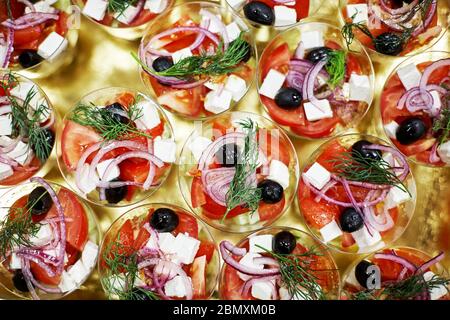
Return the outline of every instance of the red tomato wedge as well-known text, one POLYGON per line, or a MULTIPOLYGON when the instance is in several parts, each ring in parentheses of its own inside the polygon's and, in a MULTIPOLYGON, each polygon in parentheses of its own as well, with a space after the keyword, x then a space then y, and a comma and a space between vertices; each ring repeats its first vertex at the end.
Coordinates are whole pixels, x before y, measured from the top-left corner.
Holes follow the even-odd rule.
POLYGON ((270 131, 270 132, 266 129, 260 129, 258 132, 258 142, 260 148, 269 160, 273 159, 278 160, 289 166, 290 160, 289 150, 287 145, 288 141, 287 141, 281 136, 280 132, 274 131, 270 131))
POLYGON ((223 284, 221 287, 221 298, 225 300, 256 300, 248 293, 245 295, 241 295, 241 289, 244 282, 240 279, 236 270, 228 265, 225 265, 223 284))
POLYGON ((193 299, 206 299, 206 270, 207 260, 205 255, 195 258, 190 269, 190 273, 192 281, 193 291, 193 299))
POLYGON ((282 200, 277 203, 273 204, 269 204, 262 201, 260 202, 258 210, 258 213, 261 221, 266 221, 274 219, 282 212, 285 206, 285 199, 283 196, 282 200))
POLYGON ((206 240, 201 242, 199 249, 197 252, 196 257, 206 256, 206 260, 208 264, 211 260, 213 256, 216 249, 216 248, 213 242, 207 241, 206 240))
POLYGON ((198 224, 196 218, 193 216, 185 213, 177 212, 178 217, 179 219, 179 223, 177 227, 174 231, 175 234, 182 233, 186 233, 190 236, 194 238, 198 238, 198 231, 199 233, 198 224))
POLYGON ((299 200, 299 204, 302 213, 307 223, 314 228, 318 228, 319 229, 326 225, 338 217, 340 213, 340 208, 336 205, 327 203, 322 200, 320 202, 316 202, 313 198, 304 198, 299 200))
POLYGON ((325 168, 330 171, 334 171, 334 165, 332 161, 334 159, 338 157, 339 157, 339 155, 348 151, 345 147, 340 144, 337 140, 333 140, 335 141, 330 142, 322 152, 319 156, 316 161, 317 162, 325 168))
POLYGON ((31 162, 28 167, 31 168, 36 167, 34 168, 38 168, 34 170, 20 170, 22 171, 16 170, 14 171, 13 175, 2 180, 0 180, 0 184, 5 185, 11 186, 16 185, 28 179, 34 175, 39 169, 41 165, 40 161, 35 157, 31 162))

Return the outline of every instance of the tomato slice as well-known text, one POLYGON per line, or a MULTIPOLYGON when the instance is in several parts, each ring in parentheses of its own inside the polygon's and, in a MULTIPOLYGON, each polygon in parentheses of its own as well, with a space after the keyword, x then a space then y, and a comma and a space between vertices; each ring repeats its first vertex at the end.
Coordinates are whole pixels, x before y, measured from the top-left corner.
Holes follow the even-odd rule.
POLYGON ((340 210, 338 206, 333 204, 326 203, 325 201, 321 200, 317 202, 312 198, 304 198, 299 200, 299 204, 302 213, 307 223, 311 226, 315 228, 319 229, 331 222, 339 216, 340 210))
POLYGON ((179 212, 177 212, 178 217, 179 219, 179 223, 177 227, 174 231, 175 234, 182 233, 186 233, 190 236, 196 238, 198 238, 198 224, 196 218, 193 216, 185 213, 179 212))
POLYGON ((7 186, 11 186, 16 185, 28 179, 34 175, 39 169, 41 165, 40 161, 35 157, 28 166, 27 170, 15 170, 11 176, 6 178, 2 180, 0 180, 0 184, 7 186), (30 169, 33 168, 37 168, 33 170, 30 169))
POLYGON ((291 126, 291 130, 296 134, 307 137, 312 138, 321 138, 329 136, 332 133, 339 121, 338 117, 333 116, 333 118, 329 118, 316 121, 312 122, 307 121, 304 126, 291 126))
POLYGON ((206 267, 207 261, 206 256, 203 255, 195 258, 192 264, 190 272, 192 282, 193 290, 193 299, 206 299, 206 267))
POLYGON ((208 264, 211 260, 213 256, 216 249, 216 248, 213 242, 208 241, 204 240, 206 241, 202 241, 200 244, 199 250, 197 252, 196 257, 206 256, 206 260, 208 264))
POLYGON ((436 141, 435 137, 429 139, 423 139, 409 145, 403 145, 396 140, 393 139, 392 141, 401 152, 407 156, 415 155, 430 149, 432 148, 436 141))
POLYGON ((165 93, 157 98, 159 104, 163 105, 170 109, 175 111, 181 114, 190 116, 194 117, 198 115, 201 111, 202 106, 200 98, 198 95, 198 87, 190 90, 186 90, 170 91, 165 93))
POLYGON ((133 248, 136 250, 138 250, 142 248, 148 241, 150 238, 150 234, 143 226, 139 231, 139 232, 133 244, 133 248))
POLYGON ((38 24, 38 26, 26 28, 21 30, 16 30, 14 33, 14 47, 30 43, 34 41, 39 39, 42 33, 42 28, 38 24))
POLYGON ((141 11, 141 13, 127 26, 138 26, 146 23, 153 19, 155 16, 156 18, 156 14, 146 9, 145 9, 141 11))
POLYGON ((260 203, 258 209, 258 213, 261 221, 266 221, 274 219, 282 212, 285 206, 285 199, 284 197, 277 203, 273 204, 269 204, 262 201, 260 203))
POLYGON ((119 231, 117 237, 118 238, 113 239, 114 241, 119 243, 121 245, 119 246, 114 246, 116 245, 111 246, 111 251, 120 255, 131 255, 133 252, 134 236, 134 232, 131 220, 129 218, 122 226, 119 231))
POLYGON ((345 147, 340 144, 337 140, 330 142, 319 156, 316 161, 317 162, 329 171, 334 171, 334 165, 332 161, 334 159, 339 156, 339 155, 348 151, 345 147))
POLYGON ((288 143, 282 136, 281 138, 280 132, 274 131, 270 131, 270 132, 266 129, 260 129, 258 133, 258 142, 260 148, 269 160, 274 159, 278 160, 289 166, 290 160, 289 150, 286 144, 288 143))
POLYGON ((289 51, 289 47, 287 43, 283 43, 271 51, 266 53, 262 56, 259 64, 262 71, 262 80, 266 76, 270 69, 274 69, 279 70, 284 67, 288 66, 291 56, 289 51))
POLYGON ((240 279, 236 270, 228 265, 225 265, 223 284, 221 287, 221 298, 225 300, 256 300, 248 293, 244 295, 241 295, 241 289, 244 282, 240 279))
POLYGON ((191 203, 193 208, 197 208, 206 204, 206 196, 203 190, 201 179, 202 178, 196 177, 195 177, 192 182, 191 191, 191 203))

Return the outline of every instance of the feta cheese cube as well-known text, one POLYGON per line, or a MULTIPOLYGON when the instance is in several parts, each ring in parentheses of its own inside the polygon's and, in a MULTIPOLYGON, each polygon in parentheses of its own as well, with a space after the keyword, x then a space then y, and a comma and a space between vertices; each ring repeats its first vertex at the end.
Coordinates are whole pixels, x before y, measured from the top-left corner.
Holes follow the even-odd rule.
POLYGON ((236 8, 243 4, 246 1, 244 0, 226 0, 229 5, 234 8, 236 8))
POLYGON ((448 164, 450 163, 450 141, 448 141, 442 144, 437 148, 437 152, 442 161, 448 164))
POLYGON ((267 179, 272 180, 279 183, 283 188, 284 189, 288 188, 290 183, 290 176, 288 167, 282 162, 277 160, 271 160, 269 167, 269 174, 267 178, 267 179))
POLYGON ((409 193, 402 190, 396 187, 392 187, 388 193, 386 198, 385 201, 385 207, 386 209, 390 209, 396 207, 401 204, 411 199, 411 197, 409 193))
POLYGON ((10 264, 10 269, 17 270, 22 268, 22 261, 21 257, 20 257, 14 252, 11 253, 10 264))
MULTIPOLYGON (((303 296, 299 293, 295 293, 294 297, 292 297, 287 288, 281 286, 279 290, 280 300, 305 300, 303 296)), ((303 290, 301 291, 305 292, 305 294, 307 293, 303 290)))
POLYGON ((324 43, 323 32, 319 30, 315 30, 311 31, 306 31, 301 34, 301 40, 303 43, 305 51, 306 50, 319 47, 323 47, 324 43))
POLYGON ((170 297, 177 297, 181 298, 187 295, 187 286, 192 286, 190 277, 187 277, 187 280, 180 276, 175 276, 174 278, 166 282, 165 286, 164 287, 165 294, 170 297), (188 283, 185 282, 187 281, 188 283))
POLYGON ((247 85, 244 79, 232 74, 227 79, 225 83, 225 90, 229 91, 232 95, 232 99, 235 101, 239 101, 245 94, 247 90, 247 85))
POLYGON ((154 13, 162 13, 166 8, 166 1, 162 0, 146 0, 144 7, 146 9, 154 13))
POLYGON ((98 175, 96 173, 94 176, 90 176, 90 165, 86 163, 85 163, 80 171, 80 184, 77 184, 77 186, 83 193, 87 194, 91 192, 96 189, 97 184, 99 181, 98 175))
POLYGON ((225 111, 229 109, 231 104, 232 98, 233 97, 232 93, 227 90, 223 89, 220 93, 216 91, 211 91, 206 95, 204 103, 204 106, 207 111, 217 114, 225 111))
POLYGON ((396 139, 396 133, 399 126, 398 122, 392 121, 391 122, 385 125, 384 126, 385 131, 389 138, 390 137, 392 139, 396 139))
POLYGON ((82 13, 94 19, 99 21, 103 20, 108 6, 108 1, 100 0, 88 0, 85 5, 83 9, 82 13))
POLYGON ((30 105, 34 108, 36 104, 42 97, 39 92, 38 89, 35 84, 29 81, 23 81, 25 82, 20 82, 18 85, 11 89, 10 94, 10 95, 18 98, 22 100, 26 100, 27 96, 32 95, 34 95, 33 96, 30 101, 30 105))
POLYGON ((275 284, 271 281, 258 281, 253 284, 251 290, 251 295, 255 298, 261 300, 271 300, 272 298, 272 291, 275 284))
POLYGON ((114 16, 119 22, 126 24, 130 24, 134 19, 139 10, 140 9, 136 7, 131 5, 128 5, 124 11, 115 13, 114 16))
POLYGON ((359 75, 352 73, 350 79, 349 83, 350 85, 350 95, 349 100, 352 101, 363 101, 369 103, 371 98, 371 91, 370 80, 368 76, 364 75, 359 75))
POLYGON ((351 234, 355 241, 357 245, 361 248, 371 247, 375 245, 382 240, 380 233, 374 230, 370 229, 371 235, 369 232, 368 228, 364 225, 362 228, 356 231, 351 233, 351 234))
POLYGON ((397 74, 406 90, 410 90, 411 88, 416 87, 418 86, 422 75, 420 71, 417 68, 415 64, 412 63, 398 69, 397 74))
POLYGON ((112 165, 108 175, 105 175, 106 171, 108 167, 115 159, 109 159, 98 163, 96 170, 97 168, 98 176, 104 181, 111 181, 119 177, 120 175, 120 168, 116 165, 112 165))
POLYGON ((266 235, 261 235, 251 236, 249 239, 249 252, 256 253, 266 253, 268 249, 270 252, 272 249, 273 235, 269 234, 264 234, 266 235))
POLYGON ((433 104, 429 111, 427 112, 433 116, 438 115, 442 106, 440 96, 438 92, 434 90, 433 89, 430 93, 433 99, 433 104))
MULTIPOLYGON (((435 287, 429 288, 430 299, 433 300, 438 300, 443 297, 447 295, 450 291, 450 290, 447 286, 443 285, 440 285, 435 287)), ((431 271, 427 271, 423 276, 425 281, 429 281, 436 275, 431 271)))
POLYGON ((234 22, 227 24, 225 30, 226 30, 229 42, 231 42, 239 37, 241 30, 238 25, 234 22))
POLYGON ((323 227, 319 230, 322 236, 324 242, 327 243, 342 235, 343 233, 339 226, 335 220, 334 220, 323 227))
POLYGON ((220 82, 215 82, 210 80, 206 82, 205 81, 204 86, 211 90, 215 91, 219 91, 224 85, 224 84, 220 82))
POLYGON ((194 238, 189 236, 182 233, 179 233, 175 239, 174 245, 176 249, 175 248, 176 261, 185 264, 191 264, 194 260, 200 245, 200 241, 194 238))
POLYGON ((328 118, 332 118, 333 116, 333 112, 330 105, 329 101, 325 99, 321 99, 323 100, 318 100, 317 105, 314 104, 310 102, 304 103, 304 110, 308 121, 316 121, 322 119, 328 118))
POLYGON ((252 225, 258 223, 260 220, 260 216, 258 211, 256 211, 252 214, 246 215, 239 215, 242 216, 247 216, 248 218, 248 224, 252 225))
POLYGON ((313 186, 317 189, 320 190, 330 181, 331 177, 331 173, 321 165, 319 163, 315 162, 307 171, 303 173, 302 177, 313 186))
POLYGON ((81 260, 80 258, 77 262, 68 269, 68 273, 70 277, 74 280, 78 287, 79 286, 80 286, 88 276, 90 271, 86 269, 81 260))
POLYGON ((342 90, 343 95, 346 100, 349 100, 350 96, 350 84, 347 82, 346 81, 343 85, 342 90))
POLYGON ((74 290, 77 288, 77 284, 76 283, 70 276, 68 272, 64 271, 63 272, 61 276, 61 280, 59 284, 58 283, 58 287, 61 291, 63 293, 69 292, 74 290))
POLYGON ((51 226, 48 224, 42 224, 36 234, 30 238, 30 243, 37 246, 42 246, 49 243, 53 238, 53 234, 51 226))
POLYGON ((203 152, 212 142, 211 140, 205 137, 199 136, 197 137, 196 137, 189 143, 188 148, 192 153, 196 161, 199 161, 203 152))
POLYGON ((97 260, 98 252, 98 245, 91 241, 88 241, 85 245, 85 246, 82 252, 81 260, 86 269, 90 270, 94 267, 97 260))
POLYGON ((29 156, 31 156, 33 153, 31 149, 32 148, 29 148, 28 144, 24 143, 20 140, 13 150, 8 153, 7 154, 8 157, 12 158, 17 162, 23 165, 25 164, 29 156))
MULTIPOLYGON (((244 266, 260 270, 264 269, 264 265, 260 264, 256 264, 254 261, 254 258, 260 257, 262 256, 258 253, 248 252, 243 256, 239 262, 241 264, 244 266)), ((244 281, 250 280, 251 276, 238 272, 238 277, 244 281)))
POLYGON ((14 172, 11 166, 6 164, 0 163, 0 180, 6 179, 14 174, 14 172))
MULTIPOLYGON (((46 13, 55 13, 56 11, 57 10, 50 5, 52 4, 47 1, 37 1, 39 2, 34 3, 33 7, 34 7, 35 12, 46 13)), ((25 7, 25 14, 31 13, 32 11, 29 7, 25 7)))
POLYGON ((158 239, 157 239, 154 237, 150 236, 150 237, 145 246, 146 248, 154 250, 159 249, 158 243, 158 239))
POLYGON ((353 5, 347 5, 346 10, 347 8, 347 17, 351 18, 353 17, 353 23, 367 22, 369 21, 368 14, 368 8, 367 4, 355 4, 353 5))
POLYGON ((162 139, 159 135, 158 137, 154 139, 154 155, 163 161, 167 163, 172 163, 176 161, 176 145, 174 141, 170 139, 162 139))
POLYGON ((192 53, 190 49, 188 48, 184 48, 182 49, 172 53, 172 57, 174 64, 185 58, 192 56, 192 53))
POLYGON ((273 24, 276 26, 285 26, 293 24, 297 22, 297 14, 295 8, 291 8, 281 5, 278 6, 274 6, 275 23, 273 24))
POLYGON ((201 9, 200 12, 201 15, 204 20, 209 20, 208 30, 213 33, 219 33, 222 31, 223 25, 222 19, 221 15, 217 14, 215 14, 205 9, 201 9), (217 21, 216 19, 211 19, 209 15, 217 17, 217 21), (206 14, 204 13, 207 12, 206 14))
POLYGON ((160 115, 159 115, 158 111, 151 101, 144 100, 139 102, 138 102, 136 106, 140 111, 141 109, 141 116, 136 123, 137 128, 141 130, 151 129, 155 127, 161 123, 160 115))
POLYGON ((41 44, 39 45, 37 53, 43 58, 50 61, 54 59, 67 48, 68 44, 67 39, 55 32, 51 32, 41 44))
POLYGON ((269 98, 274 99, 279 90, 282 86, 287 76, 279 72, 274 69, 270 69, 263 82, 260 88, 259 89, 259 94, 260 94, 269 98))
POLYGON ((159 233, 158 236, 159 236, 158 241, 159 246, 162 252, 167 254, 171 254, 175 252, 175 238, 172 234, 168 232, 163 232, 165 233, 159 233))
POLYGON ((7 115, 9 114, 5 115, 1 115, 0 118, 0 135, 11 135, 12 133, 12 120, 11 115, 7 115))

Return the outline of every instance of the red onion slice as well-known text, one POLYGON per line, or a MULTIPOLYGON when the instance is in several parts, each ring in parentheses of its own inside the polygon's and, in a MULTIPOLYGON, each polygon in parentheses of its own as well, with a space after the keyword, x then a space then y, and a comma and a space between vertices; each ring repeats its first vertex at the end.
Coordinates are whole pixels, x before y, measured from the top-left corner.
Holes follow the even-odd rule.
POLYGON ((440 252, 438 255, 421 265, 417 270, 416 273, 422 273, 426 271, 426 270, 430 268, 437 263, 443 260, 445 255, 444 252, 440 252))
POLYGON ((1 58, 0 61, 2 68, 7 68, 9 64, 9 61, 14 50, 13 43, 14 45, 14 30, 11 28, 7 28, 7 35, 6 44, 7 48, 6 52, 3 57, 0 57, 1 58))
POLYGON ((216 15, 211 12, 207 10, 202 8, 199 13, 204 16, 208 18, 217 25, 219 29, 223 39, 223 44, 224 48, 222 49, 226 50, 230 41, 229 40, 228 34, 225 26, 221 19, 219 19, 216 15))
POLYGON ((427 29, 433 19, 434 15, 436 14, 437 6, 437 0, 432 0, 431 4, 426 16, 425 21, 414 30, 411 35, 414 37, 418 35, 427 29))
POLYGON ((376 253, 373 258, 391 261, 399 264, 408 269, 409 271, 416 272, 417 268, 415 265, 406 259, 397 255, 386 253, 376 253))
POLYGON ((447 59, 442 59, 434 62, 426 68, 422 74, 422 76, 419 83, 419 89, 423 100, 426 101, 426 96, 428 92, 426 90, 427 85, 429 78, 434 71, 438 69, 443 67, 450 66, 450 58, 445 58, 447 59))
MULTIPOLYGON (((260 282, 278 281, 282 279, 280 275, 274 275, 276 276, 271 276, 253 277, 246 281, 242 287, 241 291, 241 295, 247 295, 254 284, 260 282)), ((272 299, 275 300, 277 294, 275 289, 275 293, 273 290, 272 293, 272 299)), ((293 0, 288 0, 291 1, 293 0)))
POLYGON ((8 19, 0 24, 5 27, 10 28, 16 30, 21 30, 39 25, 49 20, 58 20, 60 15, 51 13, 32 12, 27 14, 26 14, 17 19, 13 20, 8 19))
POLYGON ((307 73, 305 78, 305 82, 303 86, 303 95, 304 99, 307 99, 312 103, 320 110, 324 113, 325 111, 321 105, 319 104, 318 100, 314 95, 314 82, 318 75, 320 71, 326 65, 327 61, 325 60, 321 60, 312 68, 307 73))
POLYGON ((402 7, 397 9, 390 8, 388 4, 387 5, 386 0, 381 0, 380 3, 382 9, 386 12, 392 15, 401 15, 405 13, 409 13, 411 9, 417 5, 419 1, 420 0, 414 0, 410 3, 405 6, 402 7))

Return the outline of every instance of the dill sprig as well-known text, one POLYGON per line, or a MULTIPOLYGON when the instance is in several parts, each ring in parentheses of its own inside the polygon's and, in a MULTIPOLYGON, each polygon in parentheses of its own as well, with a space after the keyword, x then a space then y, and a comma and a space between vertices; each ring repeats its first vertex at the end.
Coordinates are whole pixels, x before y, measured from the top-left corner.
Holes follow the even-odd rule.
POLYGON ((109 243, 102 256, 104 261, 106 264, 106 274, 102 277, 101 282, 107 293, 108 299, 113 299, 117 298, 121 300, 159 300, 158 296, 155 292, 134 286, 135 281, 138 277, 139 273, 138 264, 138 256, 136 251, 130 246, 124 245, 120 240, 120 234, 119 234, 116 241, 109 243))
POLYGON ((258 154, 259 156, 258 143, 256 137, 258 130, 258 124, 249 118, 246 119, 239 122, 239 123, 246 132, 246 135, 244 141, 244 149, 239 158, 235 167, 235 173, 229 189, 226 195, 226 203, 227 209, 222 219, 222 223, 229 212, 238 206, 243 204, 250 210, 249 215, 253 214, 258 208, 261 197, 261 190, 255 186, 251 185, 252 181, 249 181, 250 177, 254 174, 258 165, 258 154))
POLYGON ((333 173, 340 177, 344 178, 351 181, 366 182, 374 184, 394 186, 401 190, 409 193, 408 189, 398 177, 395 172, 396 168, 391 166, 388 162, 383 159, 373 159, 368 157, 364 157, 360 152, 354 150, 351 152, 345 152, 334 158, 328 161, 334 165, 333 173))
POLYGON ((182 59, 169 68, 161 72, 157 72, 144 63, 133 53, 132 54, 135 60, 141 65, 143 69, 150 73, 158 76, 171 77, 175 77, 184 79, 199 76, 218 76, 229 73, 235 70, 240 62, 244 59, 250 49, 247 42, 242 38, 242 31, 238 38, 230 43, 228 48, 224 51, 223 44, 220 44, 214 54, 210 55, 204 52, 199 55, 190 56, 182 59))
MULTIPOLYGON (((435 118, 433 122, 432 131, 438 135, 438 143, 439 145, 446 142, 450 137, 450 96, 448 93, 445 97, 444 105, 440 113, 439 117, 435 118)), ((448 86, 446 89, 448 90, 448 86)))
POLYGON ((101 135, 105 141, 127 138, 131 136, 143 136, 151 139, 151 135, 139 130, 132 124, 142 117, 142 109, 137 106, 137 99, 128 109, 126 112, 129 119, 128 123, 123 123, 111 112, 108 109, 99 107, 92 103, 88 104, 80 103, 74 109, 70 117, 71 120, 83 126, 91 127, 101 135))
POLYGON ((119 13, 119 15, 122 15, 126 9, 130 6, 134 5, 137 1, 138 0, 108 0, 108 11, 111 12, 115 13, 119 13))
POLYGON ((330 85, 334 86, 342 82, 345 76, 346 53, 342 50, 335 51, 331 51, 328 56, 328 60, 325 68, 328 73, 330 77, 328 81, 330 85))

